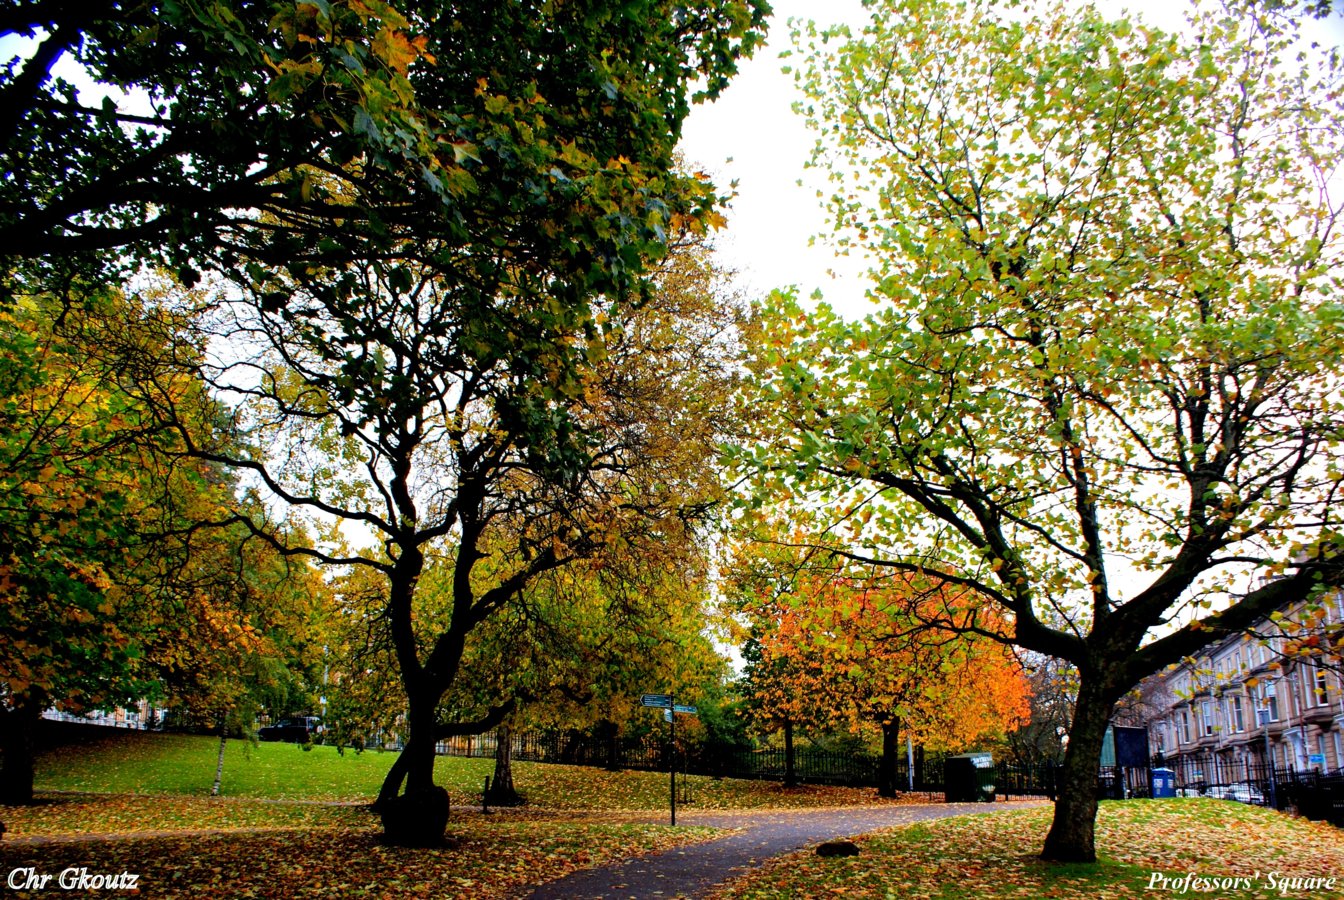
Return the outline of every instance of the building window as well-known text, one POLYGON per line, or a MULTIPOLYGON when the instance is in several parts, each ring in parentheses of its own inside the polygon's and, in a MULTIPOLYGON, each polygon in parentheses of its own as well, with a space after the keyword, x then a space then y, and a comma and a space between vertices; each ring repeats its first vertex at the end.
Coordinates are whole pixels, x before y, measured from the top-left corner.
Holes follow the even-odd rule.
POLYGON ((1269 717, 1271 721, 1279 721, 1280 717, 1276 687, 1273 683, 1267 682, 1263 685, 1261 696, 1262 702, 1266 704, 1269 710, 1269 717))
POLYGON ((1310 699, 1313 705, 1322 706, 1328 705, 1328 690, 1327 671, 1322 667, 1314 665, 1313 670, 1314 677, 1310 680, 1314 688, 1308 691, 1312 695, 1310 699))
POLYGON ((1212 705, 1210 701, 1206 700, 1201 703, 1202 727, 1202 736, 1210 736, 1214 734, 1214 727, 1212 705))
POLYGON ((1191 734, 1190 710, 1186 709, 1181 709, 1181 736, 1180 738, 1182 743, 1190 743, 1192 739, 1191 734))
POLYGON ((1242 697, 1238 695, 1234 695, 1229 700, 1231 716, 1231 725, 1234 732, 1240 733, 1245 731, 1245 722, 1242 697))

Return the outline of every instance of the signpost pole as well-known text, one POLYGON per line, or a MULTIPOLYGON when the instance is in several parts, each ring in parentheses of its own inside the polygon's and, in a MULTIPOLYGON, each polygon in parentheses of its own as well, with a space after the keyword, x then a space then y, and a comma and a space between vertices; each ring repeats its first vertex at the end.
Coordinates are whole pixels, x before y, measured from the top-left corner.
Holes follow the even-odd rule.
POLYGON ((641 698, 641 706, 662 709, 669 726, 668 762, 669 766, 669 800, 670 822, 674 827, 676 823, 676 737, 675 721, 677 713, 693 716, 698 716, 697 707, 692 705, 677 706, 673 694, 644 694, 641 698))
POLYGON ((670 731, 669 754, 670 789, 670 826, 676 826, 675 767, 675 755, 676 751, 675 740, 675 720, 676 722, 674 695, 669 710, 669 725, 670 731))

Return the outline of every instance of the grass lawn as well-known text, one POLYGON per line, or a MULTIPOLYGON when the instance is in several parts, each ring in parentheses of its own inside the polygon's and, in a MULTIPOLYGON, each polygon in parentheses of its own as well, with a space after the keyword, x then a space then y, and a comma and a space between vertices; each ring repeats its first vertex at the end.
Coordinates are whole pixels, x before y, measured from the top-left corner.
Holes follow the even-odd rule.
MULTIPOLYGON (((520 896, 536 884, 620 858, 705 840, 722 833, 716 829, 580 822, 519 814, 487 816, 459 811, 448 829, 458 845, 444 850, 404 850, 379 844, 380 825, 366 806, 394 757, 385 753, 341 754, 322 746, 306 752, 293 745, 231 742, 226 760, 224 798, 208 798, 218 744, 214 738, 84 730, 79 738, 41 754, 37 777, 41 802, 31 807, 0 807, 8 833, 0 844, 0 874, 29 869, 54 876, 45 891, 6 890, 6 896, 43 897, 61 889, 54 877, 73 867, 90 876, 136 873, 141 896, 247 898, 338 897, 408 898, 439 897, 486 898, 520 896), (359 804, 331 805, 332 801, 353 800, 359 804)), ((489 760, 440 759, 438 779, 453 788, 457 803, 492 766, 489 760)), ((645 793, 643 777, 609 786, 607 772, 597 774, 582 796, 597 797, 597 783, 633 804, 645 793)), ((585 771, 560 766, 567 772, 549 791, 573 791, 585 771)), ((518 773, 537 770, 544 776, 551 767, 525 766, 518 773)))
POLYGON ((1046 864, 1036 858, 1052 814, 1049 808, 950 819, 888 831, 860 841, 861 853, 858 857, 824 859, 805 852, 773 861, 714 896, 721 898, 845 897, 956 900, 1000 900, 1047 897, 1074 900, 1147 897, 1270 898, 1344 898, 1344 830, 1233 802, 1207 799, 1103 802, 1098 822, 1098 864, 1046 864), (1291 883, 1283 889, 1284 878, 1324 879, 1334 877, 1334 886, 1291 883), (1181 883, 1187 874, 1220 882, 1191 882, 1183 892, 1181 883), (1163 875, 1173 880, 1163 884, 1156 879, 1163 875))
MULTIPOLYGON (((205 797, 214 778, 218 740, 206 737, 113 730, 104 739, 61 745, 39 756, 35 782, 39 790, 108 793, 166 794, 205 797)), ((233 740, 227 746, 222 795, 235 798, 370 802, 395 758, 394 753, 375 751, 337 753, 333 747, 317 746, 305 751, 299 745, 233 740)), ((515 784, 531 806, 560 809, 661 810, 667 805, 668 775, 654 772, 609 772, 599 769, 544 764, 514 763, 515 784)), ((690 807, 704 809, 794 808, 881 803, 874 790, 812 786, 786 790, 775 783, 694 776, 688 779, 692 796, 690 807)), ((492 758, 438 757, 435 781, 449 790, 454 805, 479 804, 484 778, 494 772, 492 758)))
MULTIPOLYGON (((208 798, 218 744, 213 738, 90 730, 40 756, 36 780, 44 802, 30 807, 0 807, 9 834, 0 843, 0 874, 28 868, 54 875, 71 866, 96 874, 138 873, 143 897, 518 897, 533 885, 626 856, 711 838, 719 831, 631 823, 621 815, 574 818, 550 810, 664 810, 667 775, 517 763, 515 777, 530 806, 501 816, 458 811, 449 827, 459 845, 431 852, 382 847, 377 820, 366 807, 394 758, 390 753, 337 754, 333 748, 229 742, 222 798, 208 798)), ((1098 825, 1099 864, 1047 865, 1035 858, 1049 823, 1050 809, 1025 809, 936 821, 864 838, 859 858, 823 859, 806 852, 772 862, 720 893, 720 898, 853 897, 958 900, 1155 898, 1164 897, 1344 899, 1344 831, 1229 801, 1182 799, 1103 803, 1098 825), (1333 886, 1278 885, 1285 878, 1336 878, 1333 886), (1205 880, 1181 887, 1187 874, 1205 880)), ((808 788, 785 791, 772 783, 692 778, 693 808, 744 809, 871 804, 877 800, 872 790, 808 788)), ((480 786, 493 761, 444 757, 437 760, 437 781, 449 788, 456 806, 478 803, 480 786)))

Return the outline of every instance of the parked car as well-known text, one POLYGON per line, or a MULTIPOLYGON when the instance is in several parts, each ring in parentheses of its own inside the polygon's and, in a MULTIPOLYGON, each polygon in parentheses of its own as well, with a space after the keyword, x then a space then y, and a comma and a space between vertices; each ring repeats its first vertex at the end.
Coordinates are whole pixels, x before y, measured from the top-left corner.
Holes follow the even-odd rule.
POLYGON ((1226 799, 1244 803, 1264 805, 1265 801, 1263 794, 1257 786, 1245 783, 1236 783, 1228 785, 1214 786, 1206 791, 1205 796, 1220 799, 1226 799))
POLYGON ((314 738, 322 732, 323 728, 318 717, 314 716, 301 716, 282 719, 279 723, 260 728, 258 732, 258 741, 280 741, 298 743, 305 743, 314 738))

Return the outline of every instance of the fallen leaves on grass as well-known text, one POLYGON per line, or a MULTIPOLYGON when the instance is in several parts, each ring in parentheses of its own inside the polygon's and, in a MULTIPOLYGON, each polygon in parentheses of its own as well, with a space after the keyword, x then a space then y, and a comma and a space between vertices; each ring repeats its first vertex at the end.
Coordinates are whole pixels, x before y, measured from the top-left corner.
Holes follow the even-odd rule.
MULTIPOLYGON (((661 810, 668 807, 668 773, 632 771, 612 772, 600 769, 550 764, 514 764, 515 785, 531 806, 558 809, 637 810, 661 810)), ((717 779, 707 776, 688 776, 678 779, 679 789, 688 791, 688 800, 679 802, 679 808, 701 810, 797 809, 873 805, 895 805, 929 802, 929 795, 915 794, 896 799, 880 798, 874 789, 818 785, 808 785, 786 788, 775 782, 734 779, 717 779)))
POLYGON ((1205 878, 1244 879, 1251 886, 1199 894, 1221 898, 1344 897, 1344 833, 1333 827, 1227 801, 1183 799, 1102 804, 1098 819, 1096 864, 1050 864, 1037 859, 1053 811, 1048 808, 953 818, 889 831, 860 841, 862 856, 827 860, 806 852, 775 860, 715 895, 718 899, 842 896, 995 900, 1050 897, 1065 900, 1155 897, 1149 885, 1156 872, 1183 880, 1188 872, 1205 878), (1336 878, 1333 889, 1284 894, 1268 879, 1273 872, 1279 882, 1286 876, 1336 878))
POLYGON ((128 833, 185 830, 362 826, 369 823, 369 812, 363 807, 163 796, 75 794, 39 794, 35 806, 0 807, 0 818, 8 827, 9 837, 128 833))
MULTIPOLYGON (((170 898, 226 897, 231 898, 421 898, 496 898, 516 895, 532 885, 623 857, 710 838, 717 833, 711 829, 675 829, 659 826, 623 826, 501 821, 471 815, 449 825, 461 843, 454 849, 417 851, 380 845, 375 827, 346 827, 278 833, 165 837, 44 844, 0 844, 0 864, 6 872, 28 867, 53 875, 73 866, 91 874, 137 873, 142 896, 170 898)), ((42 896, 15 891, 13 897, 42 896)))

